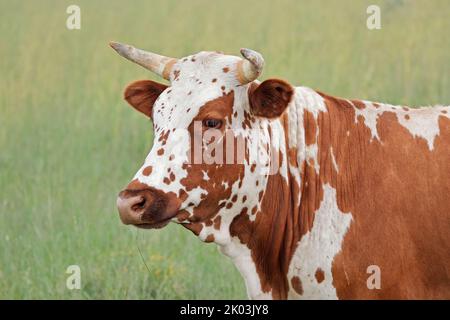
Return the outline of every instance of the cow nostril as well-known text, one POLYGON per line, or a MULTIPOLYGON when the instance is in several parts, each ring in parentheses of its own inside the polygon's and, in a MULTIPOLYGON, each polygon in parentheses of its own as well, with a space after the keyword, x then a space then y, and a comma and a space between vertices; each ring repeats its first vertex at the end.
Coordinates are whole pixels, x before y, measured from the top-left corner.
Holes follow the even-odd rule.
POLYGON ((131 207, 133 211, 137 211, 144 208, 146 203, 146 199, 145 197, 141 197, 140 201, 136 203, 131 207))

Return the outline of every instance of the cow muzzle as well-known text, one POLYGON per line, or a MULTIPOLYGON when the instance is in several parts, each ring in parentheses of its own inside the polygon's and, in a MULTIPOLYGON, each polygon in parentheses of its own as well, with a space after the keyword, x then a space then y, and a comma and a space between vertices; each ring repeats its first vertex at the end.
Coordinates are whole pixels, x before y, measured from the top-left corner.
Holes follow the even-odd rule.
POLYGON ((156 189, 147 187, 143 189, 126 189, 120 192, 117 199, 117 205, 121 221, 125 224, 147 229, 154 228, 161 228, 168 224, 173 217, 175 217, 180 207, 181 203, 174 194, 168 194, 156 189))

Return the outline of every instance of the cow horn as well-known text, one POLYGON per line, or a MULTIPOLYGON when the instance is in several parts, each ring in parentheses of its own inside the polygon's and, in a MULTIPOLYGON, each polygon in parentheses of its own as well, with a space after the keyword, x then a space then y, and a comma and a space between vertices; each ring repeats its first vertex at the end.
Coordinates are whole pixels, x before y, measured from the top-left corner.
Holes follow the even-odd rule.
POLYGON ((264 60, 261 54, 255 51, 250 49, 242 48, 240 51, 244 59, 238 62, 237 69, 237 78, 240 83, 243 84, 249 83, 258 78, 258 77, 262 72, 264 64, 264 60))
POLYGON ((130 45, 114 42, 110 42, 110 46, 118 53, 122 56, 131 61, 136 63, 149 70, 159 75, 165 79, 170 81, 170 74, 172 67, 177 61, 177 59, 159 55, 154 53, 138 49, 130 45))

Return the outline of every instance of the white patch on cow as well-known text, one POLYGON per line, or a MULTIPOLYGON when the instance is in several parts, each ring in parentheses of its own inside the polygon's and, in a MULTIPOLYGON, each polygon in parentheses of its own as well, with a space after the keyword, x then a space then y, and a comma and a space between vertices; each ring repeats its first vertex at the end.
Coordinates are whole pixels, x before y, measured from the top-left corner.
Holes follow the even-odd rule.
POLYGON ((227 245, 219 246, 220 251, 225 255, 231 258, 234 264, 244 279, 246 286, 247 294, 250 299, 263 300, 272 299, 271 293, 266 293, 262 291, 260 280, 257 273, 256 266, 252 258, 251 253, 247 246, 240 243, 239 239, 233 238, 231 242, 227 245))
POLYGON ((200 187, 196 187, 188 192, 188 196, 187 197, 181 206, 182 208, 186 208, 192 215, 192 207, 187 207, 189 203, 193 203, 195 207, 196 206, 200 204, 202 196, 207 196, 207 191, 200 187))
POLYGON ((213 234, 213 232, 211 232, 211 228, 207 226, 203 223, 201 223, 203 226, 199 234, 198 233, 198 237, 201 241, 205 241, 208 235, 213 234))
POLYGON ((305 150, 306 158, 307 162, 314 166, 316 174, 317 173, 319 173, 320 167, 319 163, 318 162, 318 148, 317 144, 313 144, 306 146, 305 150))
POLYGON ((303 117, 302 115, 303 111, 301 108, 297 108, 296 105, 297 99, 294 94, 294 98, 291 101, 287 108, 289 131, 287 134, 289 135, 288 146, 290 148, 297 148, 298 145, 301 144, 300 133, 299 120, 303 121, 303 117))
MULTIPOLYGON (((309 88, 305 87, 296 87, 295 94, 296 106, 305 109, 312 113, 316 121, 320 112, 328 112, 323 97, 313 90, 309 88)), ((303 122, 301 125, 303 126, 303 122)))
POLYGON ((222 181, 222 186, 226 189, 230 188, 229 187, 228 182, 224 181, 222 181))
POLYGON ((438 120, 442 113, 441 114, 442 107, 434 107, 436 108, 424 107, 426 108, 412 109, 407 110, 409 111, 402 110, 399 112, 397 112, 397 118, 400 124, 406 128, 410 132, 412 136, 416 137, 420 137, 426 140, 430 151, 432 151, 434 147, 434 143, 435 137, 439 135, 440 131, 438 120), (408 115, 410 119, 406 119, 405 115, 408 115))
POLYGON ((382 105, 378 108, 372 107, 370 103, 362 102, 367 106, 362 109, 357 108, 350 100, 346 100, 354 107, 355 113, 355 123, 359 122, 358 121, 358 117, 361 116, 364 120, 364 124, 370 129, 372 137, 371 136, 371 141, 374 139, 380 140, 377 129, 377 122, 379 117, 391 106, 386 105, 382 105))
POLYGON ((330 150, 331 157, 332 163, 334 168, 337 173, 339 172, 339 170, 335 157, 333 150, 333 148, 331 145, 330 150))
MULTIPOLYGON (((288 124, 289 128, 288 137, 288 148, 291 148, 297 151, 296 158, 297 164, 301 164, 304 158, 304 151, 299 151, 304 149, 303 146, 305 146, 305 137, 303 127, 303 108, 297 108, 295 103, 297 99, 294 97, 288 107, 287 114, 288 112, 288 124)), ((300 171, 298 167, 294 165, 291 165, 289 159, 285 159, 289 165, 289 172, 299 186, 301 185, 301 180, 300 171)), ((300 203, 300 195, 297 199, 297 205, 300 203)))
POLYGON ((136 174, 134 178, 140 182, 148 185, 153 186, 166 192, 172 192, 177 193, 180 189, 184 188, 179 181, 187 176, 187 171, 182 169, 182 165, 184 161, 187 161, 187 154, 190 144, 190 138, 188 132, 185 130, 173 130, 169 135, 165 146, 155 138, 154 146, 146 158, 144 164, 136 174), (168 185, 163 182, 169 167, 177 179, 168 185), (143 171, 147 166, 152 166, 152 173, 147 176, 143 175, 143 171), (165 152, 161 155, 158 155, 158 150, 162 148, 165 152), (176 156, 170 161, 170 155, 176 156))
POLYGON ((441 111, 450 108, 441 106, 429 107, 407 108, 405 109, 401 106, 396 106, 389 104, 377 103, 377 107, 375 107, 373 102, 366 101, 362 101, 366 107, 362 109, 358 109, 350 100, 346 100, 354 106, 355 114, 355 122, 358 122, 358 117, 362 116, 364 120, 364 124, 370 129, 372 136, 372 140, 376 139, 382 143, 377 128, 377 123, 380 116, 386 112, 391 112, 395 114, 399 123, 408 130, 413 137, 419 137, 425 139, 431 152, 433 149, 435 137, 440 134, 438 119, 439 121, 439 116, 446 116, 441 111), (407 120, 406 114, 409 118, 407 120))
MULTIPOLYGON (((249 214, 249 221, 254 222, 256 220, 257 214, 253 214, 249 213, 248 216, 249 214)), ((260 205, 257 205, 257 213, 260 209, 261 211, 260 205)))
POLYGON ((313 164, 313 165, 317 174, 321 168, 318 160, 317 145, 319 130, 316 130, 316 143, 308 146, 307 147, 305 139, 304 116, 304 110, 310 111, 316 121, 320 112, 327 112, 326 104, 322 96, 312 89, 305 87, 297 87, 295 91, 295 110, 290 111, 289 114, 293 119, 289 119, 290 133, 295 135, 297 137, 292 139, 298 144, 290 146, 297 148, 297 163, 301 164, 305 160, 313 164))
MULTIPOLYGON (((287 158, 286 141, 286 134, 283 126, 280 121, 271 121, 270 124, 272 135, 271 143, 272 149, 276 154, 280 152, 282 159, 283 159, 281 163, 276 163, 274 168, 279 170, 275 170, 284 178, 287 183, 288 179, 287 158)), ((275 156, 276 160, 278 161, 279 157, 275 156)), ((276 173, 276 172, 272 172, 272 174, 276 173)))
POLYGON ((289 267, 288 276, 288 280, 297 275, 301 281, 304 293, 300 296, 292 287, 288 294, 288 298, 319 299, 337 299, 336 290, 333 285, 332 271, 332 263, 334 258, 341 250, 344 237, 352 221, 352 215, 349 213, 344 213, 340 211, 337 205, 336 192, 330 185, 324 184, 324 197, 319 209, 315 212, 314 223, 311 231, 305 234, 299 242, 289 267), (318 283, 315 277, 315 273, 318 268, 323 269, 325 277, 322 283, 318 283))

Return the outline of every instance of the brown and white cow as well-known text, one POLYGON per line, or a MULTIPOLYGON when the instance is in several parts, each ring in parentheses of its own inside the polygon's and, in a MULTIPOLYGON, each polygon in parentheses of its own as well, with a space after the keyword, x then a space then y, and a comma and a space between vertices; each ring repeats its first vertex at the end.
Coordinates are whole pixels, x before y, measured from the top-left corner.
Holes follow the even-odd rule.
POLYGON ((168 58, 117 43, 110 44, 118 53, 169 80, 170 86, 147 80, 133 82, 126 88, 124 98, 136 109, 152 119, 154 127, 154 145, 132 181, 119 195, 117 202, 122 222, 145 228, 161 228, 171 221, 180 224, 194 232, 201 240, 218 244, 221 252, 232 259, 245 281, 249 297, 256 299, 316 298, 323 299, 383 299, 450 298, 450 107, 414 108, 364 101, 340 99, 303 87, 294 87, 282 80, 272 79, 260 83, 255 79, 260 75, 264 61, 259 53, 246 49, 241 50, 244 59, 216 52, 202 52, 180 59, 168 58), (222 157, 232 161, 215 161, 222 157))

